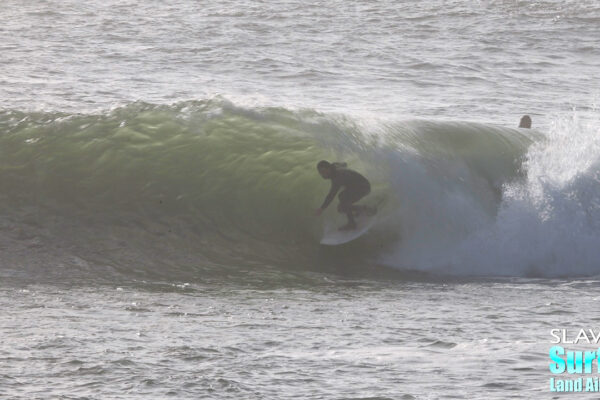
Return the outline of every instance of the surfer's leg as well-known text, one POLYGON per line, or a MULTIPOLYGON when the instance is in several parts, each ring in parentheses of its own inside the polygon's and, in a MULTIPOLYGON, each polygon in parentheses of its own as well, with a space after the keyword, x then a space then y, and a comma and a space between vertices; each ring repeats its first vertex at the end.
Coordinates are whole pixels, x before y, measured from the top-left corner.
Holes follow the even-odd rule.
POLYGON ((337 208, 341 212, 346 214, 350 213, 354 216, 358 216, 368 211, 368 207, 364 205, 357 205, 352 203, 355 203, 370 193, 370 187, 352 187, 346 189, 340 193, 339 197, 340 203, 340 207, 337 208), (344 211, 341 211, 340 208, 343 208, 344 211))
POLYGON ((356 226, 356 221, 355 223, 352 207, 353 207, 351 203, 344 202, 341 198, 338 207, 338 212, 342 213, 346 215, 348 219, 348 223, 339 229, 341 230, 345 230, 354 229, 356 226))
POLYGON ((356 222, 354 219, 355 207, 350 200, 352 199, 352 193, 347 190, 342 191, 339 196, 340 202, 338 205, 338 212, 342 214, 346 214, 346 217, 348 217, 348 223, 340 228, 340 230, 348 230, 356 228, 356 222))
POLYGON ((352 213, 354 216, 358 216, 365 213, 367 210, 368 209, 367 206, 363 205, 352 205, 351 207, 352 213))

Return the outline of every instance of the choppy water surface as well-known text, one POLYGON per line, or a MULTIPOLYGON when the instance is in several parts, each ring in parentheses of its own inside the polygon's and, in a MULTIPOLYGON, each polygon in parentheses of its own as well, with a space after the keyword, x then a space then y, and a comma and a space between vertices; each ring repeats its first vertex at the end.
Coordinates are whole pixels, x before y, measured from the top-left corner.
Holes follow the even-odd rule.
POLYGON ((565 322, 583 326, 590 321, 582 311, 597 307, 597 282, 564 283, 523 280, 518 282, 476 283, 395 283, 346 281, 273 289, 204 286, 181 284, 143 284, 134 286, 64 287, 38 285, 3 287, 1 301, 3 334, 1 395, 13 398, 277 398, 426 399, 449 398, 549 398, 547 356, 550 340, 549 329, 565 322))
POLYGON ((547 116, 576 107, 584 110, 598 102, 597 80, 600 58, 597 39, 600 35, 600 9, 596 1, 446 1, 402 2, 294 1, 274 2, 216 1, 198 2, 120 1, 88 2, 50 0, 32 3, 5 1, 0 9, 2 49, 0 106, 23 109, 94 110, 137 100, 162 103, 211 97, 216 93, 247 102, 393 116, 462 118, 513 124, 523 112, 541 116, 538 121, 545 124, 547 116))

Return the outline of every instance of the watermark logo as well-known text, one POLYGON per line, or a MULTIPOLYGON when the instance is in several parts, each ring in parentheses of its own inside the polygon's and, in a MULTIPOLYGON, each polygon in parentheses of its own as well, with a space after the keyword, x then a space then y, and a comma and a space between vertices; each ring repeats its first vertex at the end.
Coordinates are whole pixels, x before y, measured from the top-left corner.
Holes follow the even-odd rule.
POLYGON ((551 343, 555 345, 550 348, 549 353, 550 360, 549 367, 551 373, 557 375, 550 378, 550 391, 555 392, 600 392, 600 385, 599 376, 590 376, 594 374, 600 374, 600 346, 593 350, 575 350, 578 346, 594 347, 599 346, 600 338, 600 330, 588 329, 571 330, 567 329, 553 329, 549 332, 553 338, 551 343))

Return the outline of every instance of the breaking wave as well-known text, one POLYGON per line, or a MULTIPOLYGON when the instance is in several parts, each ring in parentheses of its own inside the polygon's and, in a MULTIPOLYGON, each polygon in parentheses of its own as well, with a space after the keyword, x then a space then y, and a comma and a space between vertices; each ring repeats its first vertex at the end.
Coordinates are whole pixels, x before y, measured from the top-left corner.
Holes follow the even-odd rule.
POLYGON ((0 111, 0 244, 3 248, 1 274, 51 273, 63 276, 79 270, 98 275, 118 273, 186 279, 257 274, 361 268, 368 264, 447 275, 571 276, 597 274, 600 232, 598 176, 600 147, 598 129, 573 119, 556 122, 548 134, 475 123, 425 121, 367 121, 339 114, 325 114, 310 110, 293 111, 281 108, 243 108, 221 99, 182 102, 170 106, 135 103, 97 115, 9 111, 0 111), (328 190, 328 183, 319 177, 314 167, 320 159, 342 160, 369 178, 373 187, 371 198, 385 198, 376 227, 358 241, 333 248, 319 247, 323 221, 340 218, 332 207, 321 220, 311 215, 328 190))

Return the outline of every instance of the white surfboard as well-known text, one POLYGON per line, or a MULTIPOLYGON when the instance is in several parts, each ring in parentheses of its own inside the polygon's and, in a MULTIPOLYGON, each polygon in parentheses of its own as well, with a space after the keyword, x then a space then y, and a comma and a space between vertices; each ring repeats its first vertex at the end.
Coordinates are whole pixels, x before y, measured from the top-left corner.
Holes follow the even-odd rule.
POLYGON ((376 215, 372 216, 365 216, 356 217, 355 219, 357 226, 355 229, 349 230, 339 230, 338 226, 333 221, 325 225, 323 237, 320 243, 324 245, 340 245, 349 242, 358 238, 367 232, 376 222, 376 215))

